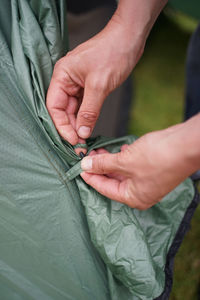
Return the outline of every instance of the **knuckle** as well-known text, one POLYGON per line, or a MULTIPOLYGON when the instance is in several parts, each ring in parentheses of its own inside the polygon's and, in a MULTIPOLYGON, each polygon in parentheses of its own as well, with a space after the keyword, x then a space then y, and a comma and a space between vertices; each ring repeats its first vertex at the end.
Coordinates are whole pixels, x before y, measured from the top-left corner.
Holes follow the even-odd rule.
POLYGON ((88 122, 86 123, 93 123, 97 120, 98 116, 97 112, 85 111, 81 111, 80 114, 80 119, 81 117, 82 121, 88 122))
POLYGON ((77 68, 77 64, 79 65, 81 61, 81 57, 80 52, 78 55, 75 50, 72 50, 68 52, 65 57, 65 63, 67 63, 69 67, 70 65, 72 68, 75 67, 77 68))
POLYGON ((99 156, 96 157, 98 158, 94 161, 96 162, 95 169, 96 169, 100 172, 102 173, 106 173, 105 166, 105 162, 103 154, 102 156, 97 157, 99 156))
POLYGON ((103 74, 98 74, 98 76, 96 75, 91 77, 88 83, 89 87, 93 90, 94 90, 99 93, 105 93, 105 92, 107 89, 107 82, 106 78, 101 75, 103 74))
POLYGON ((66 72, 63 61, 63 58, 62 58, 58 61, 57 61, 54 67, 53 73, 53 77, 52 77, 57 84, 61 83, 62 85, 64 81, 66 76, 66 72))
POLYGON ((121 152, 117 152, 116 154, 115 152, 116 163, 118 166, 121 165, 121 162, 123 158, 121 154, 121 152))
POLYGON ((147 209, 147 205, 141 201, 140 200, 135 194, 134 196, 135 192, 134 194, 131 184, 127 184, 127 185, 124 195, 124 199, 123 199, 125 204, 132 208, 139 209, 139 210, 143 210, 147 209))
POLYGON ((67 58, 71 56, 72 54, 73 56, 73 51, 71 50, 72 51, 68 51, 65 57, 67 57, 67 58))
POLYGON ((133 198, 130 194, 130 190, 127 186, 127 188, 124 195, 123 196, 123 202, 129 206, 129 207, 134 208, 135 206, 133 200, 133 198))
POLYGON ((70 59, 66 56, 65 56, 61 58, 55 63, 53 74, 53 75, 57 77, 55 78, 64 78, 68 75, 70 63, 71 59, 70 59))
POLYGON ((65 57, 60 58, 55 64, 54 69, 55 70, 60 69, 61 65, 62 66, 65 59, 65 57))
POLYGON ((124 160, 124 157, 121 152, 118 152, 114 154, 115 158, 115 165, 116 165, 118 169, 122 171, 124 168, 123 164, 124 160))

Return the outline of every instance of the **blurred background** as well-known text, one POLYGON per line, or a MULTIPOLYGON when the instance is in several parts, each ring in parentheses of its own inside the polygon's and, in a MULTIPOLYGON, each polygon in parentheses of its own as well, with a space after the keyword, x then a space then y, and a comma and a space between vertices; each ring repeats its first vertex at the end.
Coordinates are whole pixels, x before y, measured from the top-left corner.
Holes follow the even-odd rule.
MULTIPOLYGON (((172 10, 172 7, 167 7, 157 21, 150 35, 142 58, 136 67, 133 74, 134 82, 134 98, 132 102, 131 116, 129 124, 129 134, 133 133, 139 136, 151 131, 156 130, 163 129, 176 123, 183 121, 185 102, 184 104, 185 92, 185 67, 186 55, 188 43, 192 33, 196 28, 198 23, 195 19, 179 11, 172 10)), ((174 271, 174 282, 170 300, 200 300, 200 208, 198 207, 192 220, 191 226, 175 258, 174 271)))
MULTIPOLYGON (((133 134, 140 136, 148 132, 166 128, 170 126, 183 121, 185 108, 186 80, 185 71, 187 50, 189 41, 199 22, 200 16, 200 0, 171 0, 155 24, 147 41, 144 53, 139 63, 135 68, 133 73, 122 86, 109 96, 109 99, 105 102, 101 116, 95 129, 94 135, 118 136, 127 134, 133 134)), ((191 226, 175 258, 174 271, 174 282, 170 300, 200 300, 200 208, 198 208, 193 218, 191 226)), ((67 0, 70 50, 82 42, 86 40, 102 29, 111 17, 116 7, 115 0, 87 0, 82 1, 78 0, 67 0)))
POLYGON ((153 130, 162 129, 179 122, 183 121, 184 109, 185 87, 185 66, 187 50, 188 45, 191 35, 198 25, 198 21, 188 15, 173 9, 169 4, 160 16, 154 26, 147 41, 143 56, 134 70, 134 92, 132 104, 132 111, 129 129, 129 133, 133 132, 140 135, 153 130))

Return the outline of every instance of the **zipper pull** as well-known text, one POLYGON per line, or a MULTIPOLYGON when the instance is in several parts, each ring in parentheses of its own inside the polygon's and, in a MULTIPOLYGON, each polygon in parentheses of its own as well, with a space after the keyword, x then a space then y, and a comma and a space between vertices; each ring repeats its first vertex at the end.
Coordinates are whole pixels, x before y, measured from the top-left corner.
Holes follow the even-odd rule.
POLYGON ((82 152, 80 152, 79 155, 81 159, 82 159, 87 155, 82 152))

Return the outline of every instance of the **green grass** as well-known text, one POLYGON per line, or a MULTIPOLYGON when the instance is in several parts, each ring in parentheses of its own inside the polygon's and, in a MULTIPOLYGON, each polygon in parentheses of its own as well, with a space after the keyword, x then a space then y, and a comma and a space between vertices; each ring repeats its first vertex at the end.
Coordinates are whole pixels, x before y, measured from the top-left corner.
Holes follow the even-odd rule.
MULTIPOLYGON (((180 22, 176 23, 171 17, 162 16, 156 24, 147 42, 146 48, 143 56, 139 63, 136 67, 134 73, 134 94, 129 132, 140 136, 150 131, 162 129, 174 124, 181 122, 183 120, 184 102, 184 84, 186 51, 190 35, 189 30, 186 30, 187 22, 182 21, 185 25, 180 27, 180 22)), ((200 284, 200 258, 199 254, 200 244, 200 209, 199 207, 193 218, 191 229, 187 234, 175 260, 174 277, 174 284, 170 300, 197 300, 196 293, 197 289, 200 284)))
POLYGON ((147 42, 144 54, 138 65, 136 67, 134 72, 135 96, 133 103, 132 116, 132 120, 129 131, 140 135, 153 130, 162 129, 181 121, 183 117, 184 82, 184 66, 187 46, 190 35, 181 30, 173 23, 168 21, 167 17, 162 17, 153 29, 152 33, 147 42))
POLYGON ((170 300, 197 300, 197 291, 200 287, 200 258, 199 254, 200 244, 200 207, 198 207, 192 220, 191 227, 184 240, 184 241, 179 250, 175 260, 174 277, 174 281, 173 288, 170 300))

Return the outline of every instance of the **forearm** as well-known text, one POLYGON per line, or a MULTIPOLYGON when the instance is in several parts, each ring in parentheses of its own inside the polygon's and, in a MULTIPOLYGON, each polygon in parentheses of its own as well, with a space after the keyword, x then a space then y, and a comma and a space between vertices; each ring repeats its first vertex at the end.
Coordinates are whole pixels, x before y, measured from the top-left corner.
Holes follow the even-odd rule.
POLYGON ((113 52, 116 52, 116 47, 118 52, 121 52, 123 57, 128 57, 129 61, 129 65, 130 69, 133 69, 141 56, 143 52, 147 37, 156 19, 167 2, 167 0, 120 0, 117 8, 113 16, 105 28, 103 32, 111 32, 110 37, 115 43, 115 48, 113 52))
POLYGON ((195 116, 182 124, 178 131, 177 139, 176 144, 177 142, 177 148, 183 160, 183 167, 188 170, 188 173, 192 173, 199 169, 200 169, 200 113, 195 116))
POLYGON ((135 35, 140 35, 146 39, 155 21, 167 2, 167 0, 120 0, 116 11, 113 17, 125 27, 129 35, 130 42, 131 40, 131 34, 133 40, 135 35))

